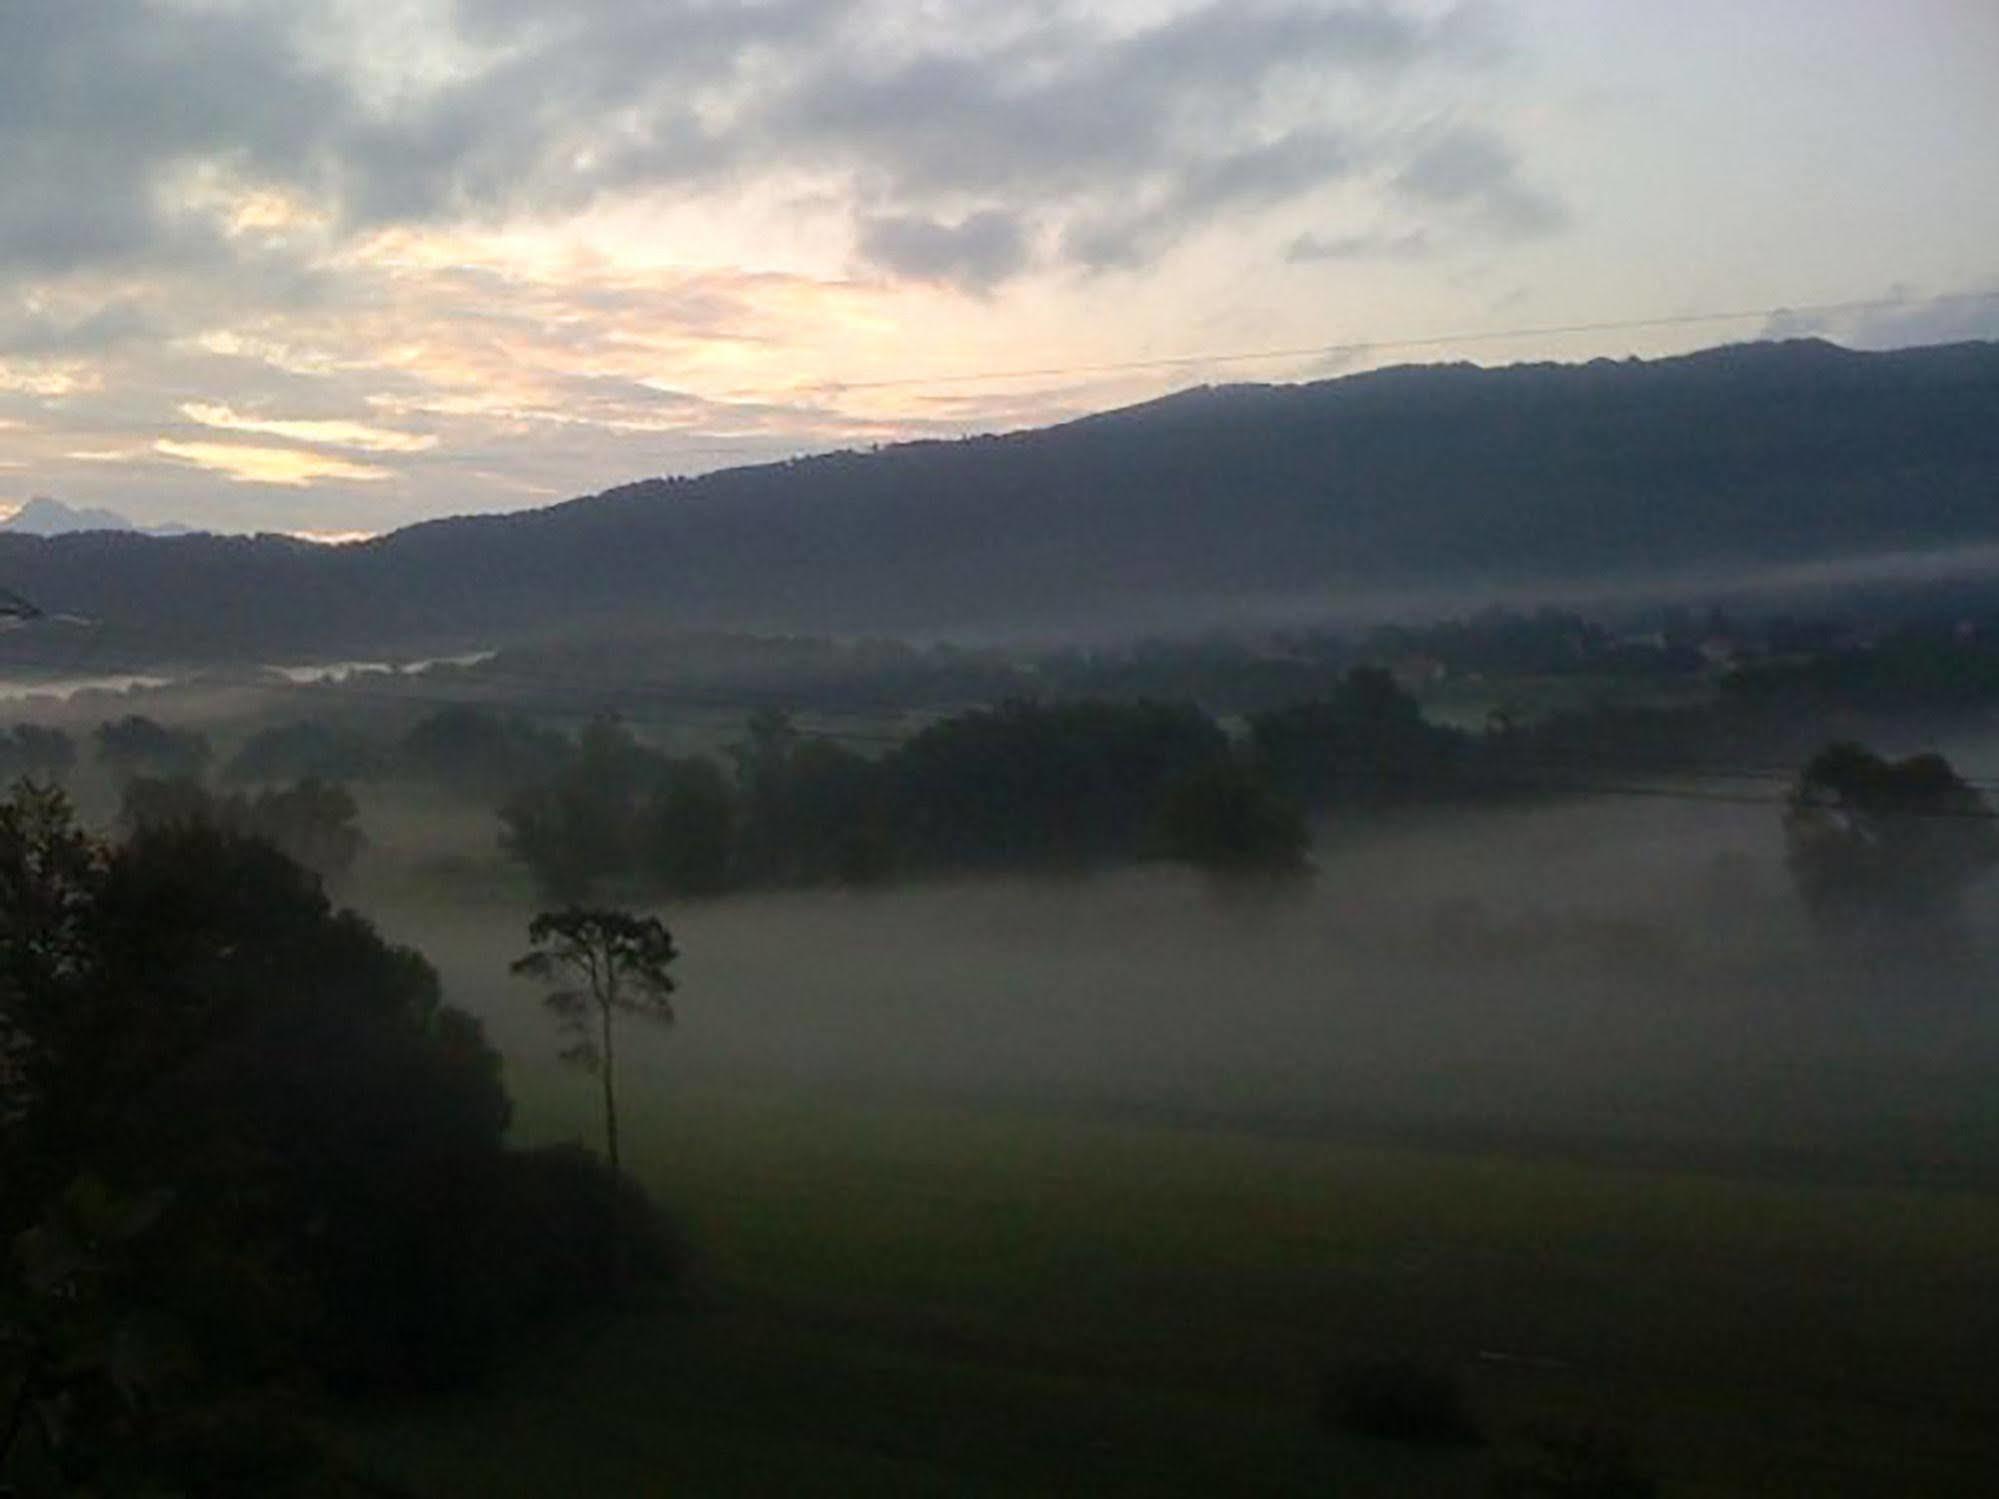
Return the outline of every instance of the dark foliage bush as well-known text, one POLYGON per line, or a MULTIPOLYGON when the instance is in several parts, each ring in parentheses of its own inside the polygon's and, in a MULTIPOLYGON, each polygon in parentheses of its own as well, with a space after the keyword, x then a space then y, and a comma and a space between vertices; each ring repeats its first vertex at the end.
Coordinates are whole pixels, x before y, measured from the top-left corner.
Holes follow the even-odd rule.
POLYGON ((612 1170, 601 1157, 577 1145, 560 1145, 511 1153, 508 1158, 508 1253, 518 1266, 520 1311, 531 1318, 588 1311, 615 1298, 622 1286, 678 1284, 689 1267, 690 1251, 679 1230, 628 1176, 612 1170))
POLYGON ((1494 1499, 1656 1499, 1658 1484, 1637 1472, 1627 1442, 1617 1433, 1586 1427, 1570 1430, 1543 1429, 1531 1435, 1532 1451, 1505 1461, 1494 1475, 1490 1491, 1494 1499))
MULTIPOLYGON (((0 1182, 0 1244, 0 1385, 64 1415, 60 1435, 38 1441, 71 1489, 96 1492, 291 1493, 285 1476, 317 1445, 281 1417, 236 1419, 256 1398, 325 1385, 354 1392, 453 1386, 497 1368, 535 1325, 673 1277, 686 1254, 637 1189, 579 1151, 511 1151, 499 1060, 474 1018, 445 1004, 431 965, 327 900, 319 880, 263 841, 203 824, 154 826, 113 847, 79 831, 62 796, 28 786, 0 805, 0 1182)), ((24 1461, 18 1428, 0 1447, 0 1490, 24 1461)))
POLYGON ((287 858, 319 875, 335 880, 347 873, 367 841, 358 826, 358 805, 343 787, 309 778, 289 787, 265 786, 253 793, 216 794, 194 779, 135 776, 124 785, 119 824, 130 835, 203 827, 232 832, 267 843, 287 858))
POLYGON ((354 1394, 474 1384, 505 1362, 510 1344, 555 1320, 610 1308, 639 1288, 673 1284, 688 1259, 682 1241, 640 1189, 581 1147, 563 1146, 404 1169, 369 1191, 379 1216, 349 1219, 322 1254, 326 1314, 318 1325, 317 1360, 336 1386, 354 1394))
POLYGON ((1472 1447, 1484 1442, 1457 1378, 1447 1372, 1407 1360, 1381 1360, 1344 1364, 1328 1372, 1320 1389, 1320 1416, 1324 1425, 1366 1436, 1421 1447, 1472 1447))
POLYGON ((420 783, 458 795, 486 799, 503 798, 561 769, 569 746, 564 736, 514 717, 504 717, 465 704, 441 708, 412 727, 391 755, 392 768, 420 783))
POLYGON ((387 760, 382 751, 360 733, 317 721, 298 721, 264 728, 250 735, 222 771, 223 779, 236 783, 263 784, 308 780, 353 781, 369 779, 381 773, 387 760))
POLYGON ((132 715, 100 724, 94 736, 98 761, 122 781, 141 774, 165 778, 201 778, 212 756, 212 748, 206 736, 196 731, 172 729, 141 715, 132 715))
POLYGON ((1225 758, 1182 774, 1164 789, 1157 819, 1163 853, 1222 879, 1285 882, 1309 875, 1310 831, 1301 808, 1275 793, 1260 773, 1225 758))

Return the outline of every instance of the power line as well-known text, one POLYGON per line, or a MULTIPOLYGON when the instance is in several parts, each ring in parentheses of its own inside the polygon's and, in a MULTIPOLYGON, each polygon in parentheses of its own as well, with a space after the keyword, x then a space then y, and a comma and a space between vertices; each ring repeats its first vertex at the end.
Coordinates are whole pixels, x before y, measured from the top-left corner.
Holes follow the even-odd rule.
POLYGON ((1686 313, 1633 319, 1602 320, 1403 337, 1360 339, 1326 344, 1174 355, 1096 363, 1024 368, 954 371, 862 381, 826 380, 802 388, 835 391, 860 391, 998 380, 1113 374, 1223 364, 1297 359, 1591 333, 1638 331, 1719 324, 1780 316, 1831 316, 1871 311, 1916 309, 1961 303, 1999 301, 1999 289, 1973 292, 1947 293, 1921 298, 1877 298, 1686 313))

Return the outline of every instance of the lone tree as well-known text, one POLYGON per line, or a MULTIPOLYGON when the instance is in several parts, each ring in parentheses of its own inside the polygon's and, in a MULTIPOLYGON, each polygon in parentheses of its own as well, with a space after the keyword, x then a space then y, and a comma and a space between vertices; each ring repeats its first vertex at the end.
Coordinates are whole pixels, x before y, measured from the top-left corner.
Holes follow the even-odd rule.
POLYGON ((607 1156, 614 1172, 621 1170, 615 1088, 615 1017, 622 1012, 670 1025, 675 1017, 670 998, 676 986, 666 969, 678 954, 669 931, 658 919, 616 910, 573 907, 536 916, 529 926, 530 951, 512 963, 514 974, 560 985, 545 996, 544 1005, 559 1018, 562 1031, 574 1039, 561 1058, 601 1076, 607 1156))
POLYGON ((1981 793, 1959 777, 1944 757, 1929 753, 1891 762, 1853 742, 1828 745, 1806 766, 1792 792, 1784 817, 1788 862, 1801 896, 1815 921, 1831 933, 1864 931, 1888 924, 1950 922, 1967 887, 1999 863, 1999 826, 1981 793))

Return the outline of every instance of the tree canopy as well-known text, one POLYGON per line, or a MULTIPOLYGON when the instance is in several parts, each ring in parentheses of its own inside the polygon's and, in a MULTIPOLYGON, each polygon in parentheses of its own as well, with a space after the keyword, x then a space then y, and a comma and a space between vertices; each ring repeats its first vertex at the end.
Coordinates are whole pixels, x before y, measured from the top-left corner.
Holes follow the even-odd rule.
POLYGON ((265 841, 298 864, 332 880, 346 874, 367 842, 358 825, 358 806, 346 788, 309 777, 289 787, 266 786, 252 793, 216 794, 188 777, 168 779, 140 776, 125 784, 119 823, 131 832, 193 827, 224 829, 265 841))
POLYGON ((1890 761, 1851 741, 1828 745, 1806 765, 1792 791, 1785 813, 1787 859, 1798 890, 1813 918, 1831 932, 1865 933, 1889 925, 1952 918, 1969 886, 1999 863, 1999 829, 1983 796, 1959 776, 1943 756, 1931 753, 1890 761))
POLYGON ((206 736, 196 731, 172 729, 142 715, 129 715, 125 718, 100 724, 94 735, 98 760, 117 778, 124 779, 140 775, 198 778, 205 772, 213 750, 206 736))
POLYGON ((475 1019, 444 1002, 436 973, 417 951, 386 942, 364 918, 332 907, 317 878, 262 839, 199 822, 140 828, 116 845, 83 833, 60 793, 24 786, 0 805, 0 1236, 15 1248, 0 1264, 0 1401, 72 1414, 67 1437, 52 1425, 37 1457, 71 1487, 128 1493, 143 1486, 125 1462, 171 1492, 282 1493, 267 1471, 208 1472, 197 1440, 224 1410, 242 1410, 252 1432, 283 1427, 265 1402, 308 1381, 367 1388, 448 1383, 476 1376, 496 1361, 524 1322, 612 1292, 574 1236, 600 1232, 622 1266, 665 1272, 674 1254, 633 1192, 573 1153, 512 1152, 503 1138, 510 1111, 496 1056, 475 1019), (145 1328, 148 1352, 133 1372, 97 1358, 66 1362, 60 1350, 90 1329, 145 1328))
POLYGON ((552 985, 543 1000, 569 1041, 562 1059, 596 1074, 601 1081, 607 1157, 614 1172, 621 1168, 616 1093, 616 1021, 624 1015, 671 1026, 675 1018, 671 997, 677 985, 667 970, 678 954, 669 931, 659 919, 618 910, 573 908, 537 915, 529 925, 530 950, 512 964, 515 974, 552 985))

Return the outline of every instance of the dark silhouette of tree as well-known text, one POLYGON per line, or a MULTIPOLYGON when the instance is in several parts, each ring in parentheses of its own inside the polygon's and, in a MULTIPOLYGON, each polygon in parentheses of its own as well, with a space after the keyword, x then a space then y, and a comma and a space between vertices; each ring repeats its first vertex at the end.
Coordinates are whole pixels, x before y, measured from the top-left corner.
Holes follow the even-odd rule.
MULTIPOLYGON (((69 800, 60 790, 23 782, 0 806, 0 1180, 20 1187, 32 1162, 5 1148, 23 1144, 22 1129, 47 1095, 60 1057, 62 1037, 78 1016, 79 994, 93 963, 91 920, 104 878, 106 850, 77 827, 69 800)), ((0 1230, 18 1226, 0 1209, 0 1230)))
POLYGON ((1175 777, 1227 754, 1227 738, 1213 721, 1192 705, 1013 702, 940 720, 905 743, 884 761, 899 836, 916 862, 935 866, 1075 868, 1140 853, 1152 831, 1162 791, 1175 777))
POLYGON ((345 788, 308 778, 289 788, 266 788, 252 795, 217 795, 193 779, 138 777, 127 783, 121 802, 120 827, 129 834, 178 828, 203 827, 230 831, 266 841, 300 865, 333 880, 346 875, 366 841, 358 826, 358 807, 345 788))
POLYGON ((729 754, 734 763, 738 785, 754 816, 762 806, 781 800, 784 780, 801 738, 789 712, 767 707, 752 713, 746 722, 744 737, 730 747, 729 754))
POLYGON ((1302 809, 1276 792, 1262 775, 1232 759, 1220 759, 1180 776, 1165 789, 1160 812, 1160 827, 1164 854, 1226 881, 1289 881, 1308 875, 1310 834, 1302 809))
POLYGON ((196 780, 184 777, 172 778, 138 775, 124 783, 118 819, 120 830, 129 836, 138 832, 190 826, 219 827, 225 825, 224 802, 196 780))
POLYGON ((526 864, 545 898, 575 904, 590 900, 605 884, 632 876, 639 867, 643 833, 642 805, 662 777, 663 757, 639 745, 627 729, 613 719, 599 718, 587 725, 569 754, 551 779, 528 786, 501 806, 503 850, 526 864))
POLYGON ((1255 713, 1248 721, 1254 754, 1281 791, 1310 805, 1367 804, 1444 794, 1454 789, 1465 750, 1464 736, 1426 721, 1416 700, 1398 686, 1390 672, 1375 667, 1355 667, 1329 698, 1255 713))
POLYGON ((564 736, 517 718, 503 717, 476 707, 456 705, 438 710, 413 726, 396 747, 393 758, 397 769, 406 776, 459 795, 487 799, 504 798, 555 772, 567 756, 569 746, 564 736))
POLYGON ((1965 889, 1999 863, 1999 831, 1983 795, 1964 782, 1941 754, 1924 754, 1888 761, 1853 741, 1826 746, 1807 764, 1792 791, 1784 816, 1787 858, 1796 886, 1814 920, 1827 932, 1864 934, 1887 924, 1948 921, 1957 915, 1965 889))
POLYGON ((543 999, 571 1041, 561 1058, 596 1074, 601 1081, 607 1156, 614 1172, 621 1170, 616 1093, 616 1020, 624 1014, 671 1026, 675 1017, 670 998, 676 986, 667 969, 678 954, 668 929, 657 919, 617 910, 574 908, 537 915, 528 927, 531 950, 512 964, 514 974, 557 985, 543 999))
POLYGON ((352 795, 343 787, 308 776, 291 787, 272 787, 259 792, 245 804, 240 825, 253 836, 263 838, 298 863, 332 879, 346 874, 367 842, 358 825, 358 809, 352 795))
POLYGON ((0 1277, 0 1354, 13 1354, 12 1384, 0 1379, 0 1482, 30 1466, 17 1458, 28 1448, 38 1467, 63 1488, 139 1475, 120 1472, 121 1431, 144 1414, 143 1393, 158 1382, 166 1360, 135 1311, 128 1282, 141 1272, 131 1247, 157 1224, 168 1199, 160 1192, 124 1199, 95 1177, 81 1177, 30 1227, 14 1236, 10 1247, 17 1274, 11 1286, 0 1277))
POLYGON ((196 731, 171 729, 139 714, 100 724, 95 734, 97 759, 120 781, 142 774, 166 778, 200 778, 208 765, 212 751, 206 736, 196 731))
POLYGON ((6 732, 0 732, 0 778, 26 778, 44 782, 59 782, 65 779, 77 760, 77 751, 71 736, 63 730, 32 724, 21 724, 6 732))
POLYGON ((786 713, 766 708, 749 718, 744 739, 730 747, 742 810, 736 865, 744 881, 759 885, 866 884, 885 878, 896 860, 889 808, 890 789, 883 767, 826 738, 802 733, 786 713))
POLYGON ((358 733, 317 721, 300 721, 261 729, 248 738, 222 771, 223 780, 236 783, 266 783, 311 780, 336 782, 362 780, 378 775, 384 767, 384 757, 374 744, 358 733))
POLYGON ((642 861, 647 875, 668 893, 690 896, 710 896, 722 893, 731 881, 739 816, 736 796, 720 767, 704 757, 690 757, 668 761, 661 768, 661 781, 644 816, 642 861))
POLYGON ((313 1450, 308 1432, 283 1417, 284 1393, 304 1383, 367 1387, 449 1384, 489 1367, 531 1321, 612 1295, 635 1271, 670 1274, 679 1258, 635 1189, 572 1152, 509 1152, 499 1062, 475 1020, 443 1003, 436 974, 418 953, 386 943, 362 917, 330 906, 316 877, 261 840, 202 823, 142 828, 118 846, 82 834, 61 794, 26 786, 0 805, 0 1242, 0 1417, 56 1401, 66 1422, 53 1451, 65 1492, 292 1493, 290 1463, 313 1450), (139 1371, 106 1339, 125 1326, 144 1327, 163 1357, 139 1371), (145 1399, 126 1402, 118 1381, 143 1372, 145 1399))

